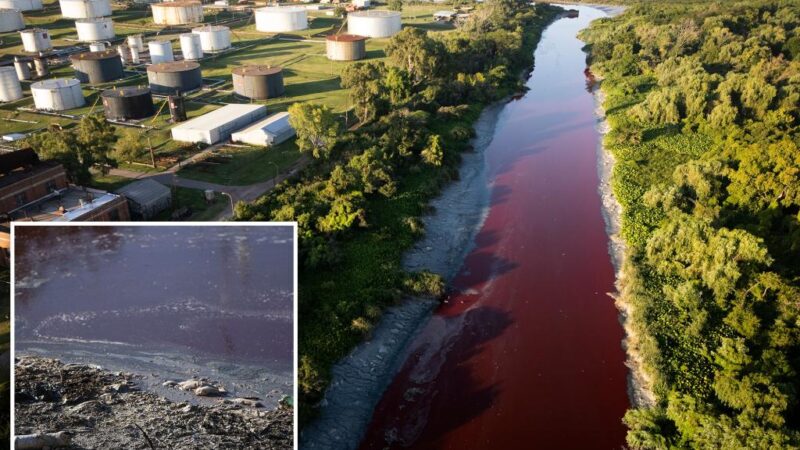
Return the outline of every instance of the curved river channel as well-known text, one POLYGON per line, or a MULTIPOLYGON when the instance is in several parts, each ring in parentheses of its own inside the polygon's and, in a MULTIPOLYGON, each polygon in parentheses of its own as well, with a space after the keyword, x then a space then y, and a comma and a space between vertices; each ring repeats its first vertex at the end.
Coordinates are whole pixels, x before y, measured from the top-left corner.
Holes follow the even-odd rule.
POLYGON ((623 329, 609 292, 614 292, 614 275, 602 211, 596 151, 600 139, 593 95, 587 89, 585 52, 577 34, 593 20, 608 15, 597 8, 579 7, 579 19, 561 18, 546 29, 535 54, 537 66, 527 84, 529 90, 523 97, 506 105, 499 117, 492 142, 485 150, 486 169, 491 192, 488 214, 475 239, 475 245, 451 283, 455 292, 441 305, 411 343, 404 364, 378 404, 361 448, 524 449, 611 449, 623 446, 625 430, 621 420, 628 405, 623 329))

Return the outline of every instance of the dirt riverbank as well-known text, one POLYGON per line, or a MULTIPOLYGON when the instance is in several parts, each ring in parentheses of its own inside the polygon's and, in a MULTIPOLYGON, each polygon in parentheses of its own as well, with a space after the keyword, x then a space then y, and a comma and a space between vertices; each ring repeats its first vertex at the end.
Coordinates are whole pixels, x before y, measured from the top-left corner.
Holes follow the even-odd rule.
POLYGON ((114 448, 137 449, 166 448, 173 449, 228 448, 293 449, 293 414, 291 408, 279 407, 271 411, 241 404, 226 395, 216 396, 214 404, 194 405, 188 402, 174 402, 143 388, 140 375, 123 372, 111 372, 83 364, 64 364, 54 359, 26 356, 15 361, 15 426, 17 435, 64 432, 70 433, 71 449, 105 449, 114 448))

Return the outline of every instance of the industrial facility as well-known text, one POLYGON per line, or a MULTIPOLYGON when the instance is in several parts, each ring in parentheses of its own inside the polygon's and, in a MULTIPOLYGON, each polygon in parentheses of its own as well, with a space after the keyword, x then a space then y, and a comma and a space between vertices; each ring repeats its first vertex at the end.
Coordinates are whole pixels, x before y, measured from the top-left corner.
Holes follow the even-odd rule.
POLYGON ((70 60, 75 70, 75 76, 80 82, 93 84, 104 83, 123 78, 124 74, 122 62, 117 53, 113 50, 106 50, 97 52, 87 52, 70 55, 70 60))
POLYGON ((228 104, 223 107, 201 116, 175 126, 171 129, 172 138, 178 141, 196 143, 214 144, 229 138, 233 132, 246 126, 266 116, 266 107, 262 105, 236 104, 228 104))
POLYGON ((42 0, 0 0, 0 8, 13 9, 18 10, 22 12, 42 10, 43 6, 42 0))
POLYGON ((190 61, 178 61, 152 64, 147 67, 148 80, 153 93, 165 95, 169 95, 188 92, 202 87, 202 76, 200 66, 198 63, 190 61))
POLYGON ((84 106, 85 100, 81 88, 79 80, 75 78, 57 78, 40 81, 31 84, 31 91, 36 109, 47 111, 62 111, 84 106))
POLYGON ((378 10, 367 10, 349 13, 347 19, 348 29, 348 33, 356 35, 374 38, 385 38, 390 37, 397 33, 401 30, 401 13, 396 11, 378 10))
POLYGON ((90 42, 110 40, 114 38, 115 34, 113 21, 109 18, 103 17, 97 18, 79 19, 75 21, 75 25, 78 36, 78 40, 84 42, 90 42))
POLYGON ((162 25, 180 25, 185 24, 198 23, 203 21, 203 8, 201 2, 197 1, 175 1, 171 2, 157 3, 151 5, 154 23, 162 25))
POLYGON ((0 32, 7 32, 20 30, 25 27, 23 17, 20 11, 15 9, 0 9, 0 32))
POLYGON ((154 107, 152 95, 149 87, 145 86, 126 86, 128 87, 114 88, 103 91, 101 95, 105 117, 111 120, 120 121, 135 120, 153 116, 156 112, 154 107))
POLYGON ((289 122, 289 112, 281 112, 272 115, 245 128, 231 134, 231 141, 257 146, 267 146, 276 145, 286 141, 295 135, 295 131, 289 122))
POLYGON ((112 15, 112 11, 109 0, 59 0, 61 10, 63 18, 80 19, 88 19, 108 16, 112 15))
POLYGON ((276 6, 272 7, 266 7, 255 10, 256 31, 275 33, 304 30, 308 28, 307 9, 301 6, 276 6))
POLYGON ((217 53, 225 50, 231 47, 231 33, 229 28, 224 26, 205 26, 193 29, 192 30, 192 34, 199 35, 201 47, 203 53, 217 53))
POLYGON ((326 37, 326 54, 328 59, 336 61, 352 61, 362 59, 366 57, 366 43, 367 37, 349 34, 339 34, 337 35, 330 35, 326 37))
POLYGON ((282 96, 285 92, 283 79, 282 68, 275 66, 248 65, 239 67, 232 69, 232 80, 235 93, 247 98, 262 100, 282 96))

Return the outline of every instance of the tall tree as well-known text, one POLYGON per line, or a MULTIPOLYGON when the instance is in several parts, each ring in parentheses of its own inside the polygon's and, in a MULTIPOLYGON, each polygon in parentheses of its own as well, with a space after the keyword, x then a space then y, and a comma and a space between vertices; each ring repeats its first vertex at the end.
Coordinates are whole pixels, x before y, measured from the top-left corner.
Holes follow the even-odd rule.
POLYGON ((418 84, 425 80, 431 79, 435 75, 438 65, 441 61, 441 45, 436 41, 428 36, 427 32, 419 28, 407 27, 402 30, 393 37, 386 49, 386 53, 392 62, 406 71, 409 75, 413 84, 418 84))
POLYGON ((360 121, 365 122, 373 120, 383 109, 383 102, 384 88, 382 81, 386 72, 386 66, 381 62, 368 62, 366 63, 357 63, 349 65, 344 69, 341 75, 341 84, 343 88, 350 89, 350 97, 355 105, 355 112, 360 121))
POLYGON ((307 102, 303 103, 296 103, 289 107, 288 111, 290 115, 289 122, 295 130, 297 135, 297 144, 301 152, 311 152, 314 158, 328 158, 337 140, 340 129, 340 124, 330 108, 324 105, 307 102))

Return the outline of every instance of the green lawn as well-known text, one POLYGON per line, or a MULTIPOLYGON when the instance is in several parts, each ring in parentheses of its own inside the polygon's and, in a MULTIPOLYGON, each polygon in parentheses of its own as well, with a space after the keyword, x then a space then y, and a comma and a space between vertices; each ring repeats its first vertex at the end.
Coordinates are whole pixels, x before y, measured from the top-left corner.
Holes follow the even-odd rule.
POLYGON ((183 220, 200 221, 208 221, 212 220, 228 206, 229 198, 217 193, 214 200, 210 203, 205 200, 204 191, 181 187, 172 187, 173 199, 173 208, 163 211, 151 220, 156 221, 171 221, 172 212, 184 207, 188 207, 192 212, 191 216, 183 220))
POLYGON ((194 164, 183 169, 178 172, 180 176, 197 180, 227 185, 246 185, 264 181, 274 178, 277 169, 280 174, 299 160, 300 154, 294 141, 290 140, 276 146, 267 148, 259 147, 225 147, 207 161, 194 164))

